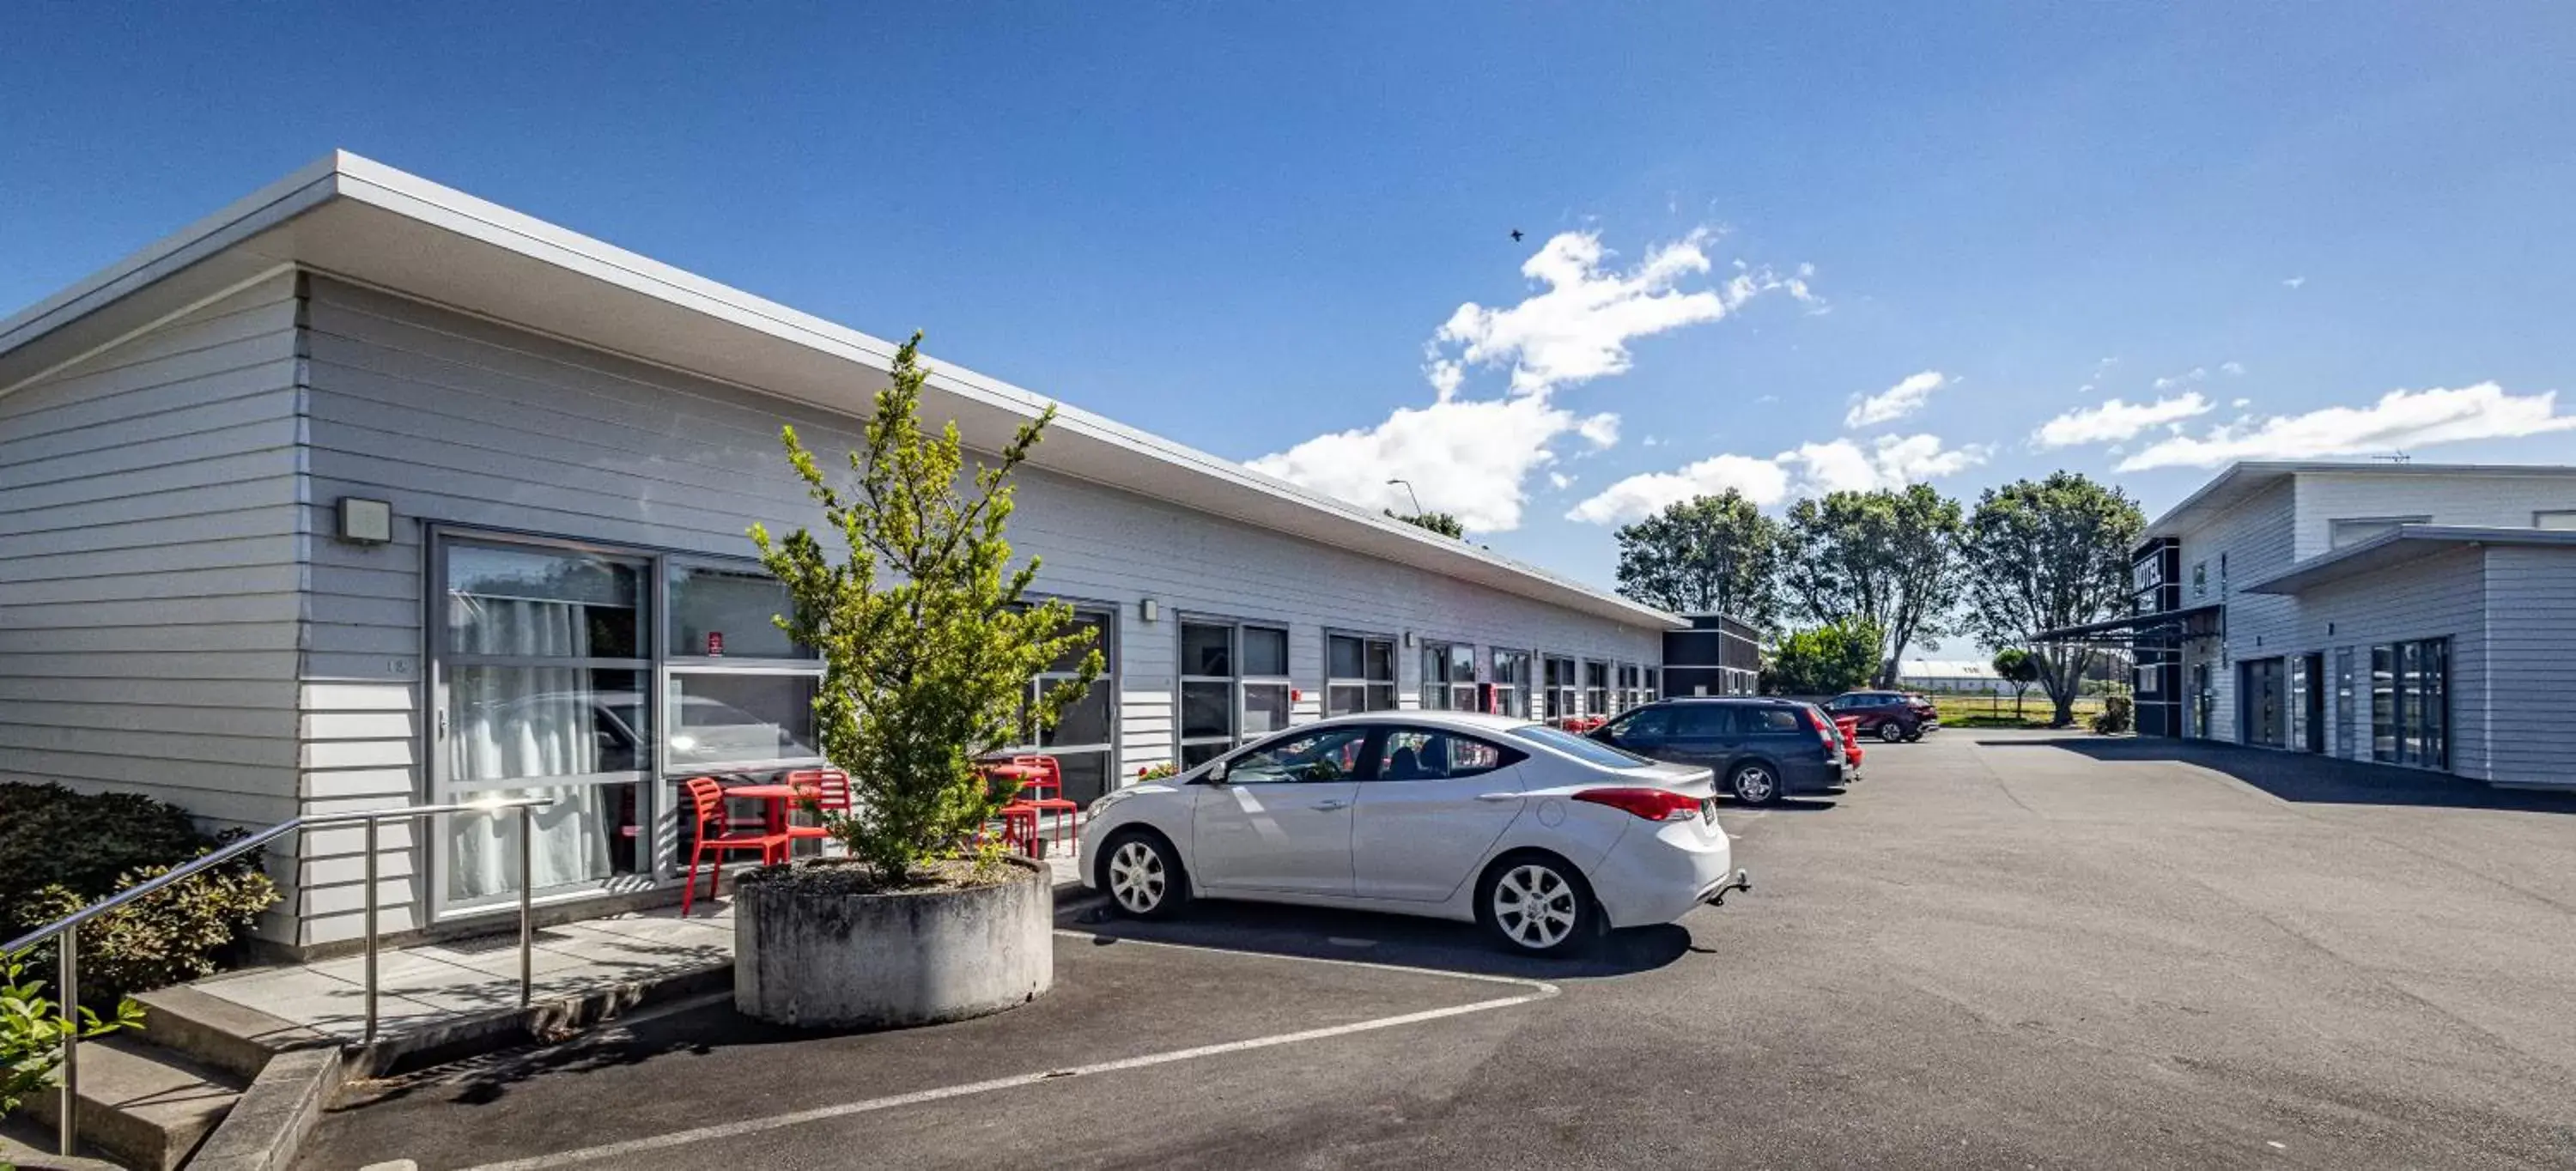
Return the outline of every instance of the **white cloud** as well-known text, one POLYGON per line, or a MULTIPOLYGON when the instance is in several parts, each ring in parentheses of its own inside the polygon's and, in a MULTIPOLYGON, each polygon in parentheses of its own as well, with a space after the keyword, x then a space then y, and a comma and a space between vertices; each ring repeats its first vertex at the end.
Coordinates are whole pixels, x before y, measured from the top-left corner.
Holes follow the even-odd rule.
POLYGON ((2176 387, 2204 382, 2208 378, 2209 372, 2205 367, 2196 367, 2182 375, 2159 377, 2153 380, 2152 387, 2159 391, 2171 389, 2176 387))
POLYGON ((2230 376, 2242 376, 2245 372, 2245 367, 2239 362, 2231 360, 2221 363, 2218 369, 2223 373, 2230 376))
POLYGON ((1920 434, 1911 436, 1880 436, 1866 444, 1847 438, 1807 444, 1767 459, 1733 454, 1715 455, 1671 472, 1646 473, 1625 478, 1580 503, 1566 514, 1568 519, 1597 524, 1622 523, 1644 517, 1680 501, 1733 488, 1758 505, 1769 507, 1787 498, 1793 489, 1805 494, 1891 488, 1952 474, 1984 461, 1990 452, 1977 445, 1949 449, 1938 436, 1920 434))
POLYGON ((1738 264, 1736 272, 1718 287, 1684 291, 1678 286, 1712 269, 1704 248, 1712 233, 1702 228, 1677 241, 1651 248, 1641 263, 1624 271, 1604 270, 1607 255, 1596 232, 1566 232, 1552 237, 1521 268, 1523 274, 1547 287, 1508 308, 1488 308, 1472 302, 1462 304, 1434 335, 1433 385, 1455 387, 1454 372, 1470 366, 1509 366, 1512 394, 1540 394, 1563 386, 1626 372, 1632 362, 1627 346, 1634 339, 1720 319, 1762 293, 1779 290, 1800 301, 1814 301, 1803 271, 1788 277, 1738 264))
POLYGON ((1576 481, 1576 477, 1557 472, 1549 472, 1547 478, 1552 488, 1561 491, 1573 485, 1576 481))
POLYGON ((2251 405, 2252 401, 2250 398, 2243 398, 2239 397, 2231 401, 2231 409, 2241 410, 2251 405))
POLYGON ((1598 524, 1622 523, 1653 514, 1673 504, 1700 495, 1716 495, 1731 487, 1760 506, 1770 506, 1786 497, 1790 472, 1777 460, 1724 454, 1697 461, 1674 472, 1649 473, 1624 478, 1600 493, 1575 505, 1566 515, 1567 519, 1598 524))
POLYGON ((2245 459, 2298 459, 2377 452, 2470 440, 2518 437, 2576 429, 2576 415, 2557 415, 2554 390, 2516 397, 2505 392, 2494 382, 2453 389, 2392 390, 2367 407, 2337 407, 2217 427, 2199 436, 2180 435, 2154 444, 2122 461, 2118 470, 2131 471, 2173 466, 2210 466, 2245 459))
MULTIPOLYGON (((1466 528, 1480 532, 1508 531, 1520 524, 1527 477, 1556 458, 1550 446, 1569 435, 1603 431, 1602 415, 1585 419, 1549 403, 1544 395, 1490 400, 1443 400, 1424 407, 1400 407, 1378 426, 1317 436, 1282 452, 1251 460, 1251 468, 1369 508, 1412 512, 1412 500, 1403 486, 1386 484, 1391 477, 1409 480, 1425 509, 1456 514, 1466 528)), ((1615 436, 1615 419, 1605 429, 1615 436)))
POLYGON ((1932 392, 1946 385, 1949 380, 1941 372, 1926 370, 1909 376, 1881 393, 1859 398, 1846 414, 1845 427, 1857 428, 1900 419, 1917 412, 1927 403, 1932 392))
MULTIPOLYGON (((1409 480, 1424 508, 1456 514, 1470 530, 1491 533, 1519 527, 1532 475, 1559 460, 1559 444, 1579 446, 1574 458, 1608 449, 1620 440, 1620 416, 1607 412, 1580 415, 1552 401, 1562 387, 1624 373, 1632 361, 1626 345, 1636 338, 1722 319, 1753 298, 1774 292, 1814 304, 1804 265, 1788 277, 1740 263, 1723 282, 1691 290, 1713 267, 1703 247, 1713 234, 1705 228, 1649 251, 1641 263, 1623 271, 1609 271, 1597 232, 1566 232, 1549 239, 1520 270, 1543 287, 1509 308, 1462 304, 1425 345, 1422 370, 1436 397, 1427 407, 1401 407, 1375 426, 1323 435, 1249 462, 1255 469, 1367 507, 1411 511, 1413 499, 1388 478, 1409 480), (1471 371, 1478 368, 1508 368, 1508 392, 1492 401, 1460 397, 1471 371)), ((1551 471, 1549 482, 1562 490, 1574 478, 1551 471)))
POLYGON ((2199 391, 2188 391, 2181 395, 2133 405, 2115 397, 2096 405, 2063 413, 2043 423, 2032 435, 2033 443, 2042 448, 2055 448, 2083 444, 2128 440, 2152 428, 2207 413, 2213 406, 2199 391))
POLYGON ((2284 279, 2280 282, 2285 288, 2298 289, 2306 283, 2307 279, 2303 274, 2284 279))

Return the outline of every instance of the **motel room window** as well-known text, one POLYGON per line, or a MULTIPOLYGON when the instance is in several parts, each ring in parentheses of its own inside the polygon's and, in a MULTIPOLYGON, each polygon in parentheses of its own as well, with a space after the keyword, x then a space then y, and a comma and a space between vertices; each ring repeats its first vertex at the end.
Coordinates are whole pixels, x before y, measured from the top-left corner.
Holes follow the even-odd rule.
POLYGON ((1086 805, 1115 786, 1115 751, 1117 654, 1114 607, 1071 603, 1074 629, 1089 633, 1088 641, 1053 660, 1029 685, 1030 703, 1055 687, 1074 680, 1085 657, 1095 648, 1103 654, 1103 671, 1080 697, 1064 708, 1054 729, 1031 729, 1029 739, 1017 748, 1056 757, 1062 773, 1063 797, 1086 805))
POLYGON ((2195 598, 2207 597, 2208 588, 2208 566, 2206 561, 2193 563, 2191 571, 2191 583, 2192 593, 2195 598))
POLYGON ((2449 663, 2447 639, 2438 638, 2378 645, 2371 648, 2371 693, 2372 757, 2375 761, 2435 769, 2448 769, 2449 663))
POLYGON ((2576 510, 2541 510, 2533 513, 2533 526, 2540 529, 2561 531, 2576 530, 2576 510))
POLYGON ((1395 643, 1392 638, 1362 635, 1330 634, 1326 635, 1326 716, 1334 716, 1396 709, 1395 643))
POLYGON ((1543 662, 1546 675, 1544 698, 1544 719, 1555 720, 1574 715, 1577 696, 1575 659, 1548 655, 1543 662))
POLYGON ((1475 707, 1475 655, 1473 647, 1465 644, 1425 643, 1421 650, 1422 676, 1420 701, 1423 708, 1433 710, 1473 711, 1475 707))
POLYGON ((1610 684, 1610 663, 1594 660, 1583 663, 1586 714, 1605 715, 1612 711, 1610 684))
MULTIPOLYGON (((439 531, 433 539, 433 571, 444 597, 433 613, 431 678, 432 798, 443 803, 498 796, 548 796, 557 802, 539 813, 530 888, 543 895, 619 889, 664 873, 695 827, 677 813, 681 781, 705 774, 762 774, 821 763, 812 705, 823 669, 817 655, 774 624, 792 606, 784 586, 749 560, 684 556, 560 539, 439 531)), ((436 904, 441 913, 488 905, 520 890, 514 826, 508 818, 453 814, 445 819, 436 904)))
POLYGON ((1526 719, 1530 715, 1531 651, 1497 649, 1493 649, 1493 676, 1494 710, 1498 714, 1526 719))
POLYGON ((1244 741, 1284 730, 1289 722, 1291 695, 1287 662, 1288 633, 1284 628, 1213 620, 1184 620, 1181 625, 1180 726, 1182 767, 1192 767, 1217 757, 1244 741))
POLYGON ((1623 711, 1636 706, 1644 701, 1640 668, 1634 663, 1622 663, 1617 666, 1616 683, 1618 690, 1617 700, 1619 709, 1623 711))

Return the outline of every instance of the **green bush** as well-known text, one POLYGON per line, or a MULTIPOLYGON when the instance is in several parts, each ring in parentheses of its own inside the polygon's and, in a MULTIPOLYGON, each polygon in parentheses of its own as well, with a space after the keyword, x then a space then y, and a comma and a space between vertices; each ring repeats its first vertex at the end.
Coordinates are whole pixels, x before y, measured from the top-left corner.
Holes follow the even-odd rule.
MULTIPOLYGON (((79 927, 79 957, 83 983, 84 1000, 147 990, 200 978, 218 970, 225 953, 251 928, 258 914, 279 901, 279 892, 264 872, 226 865, 215 868, 96 917, 79 927)), ((60 918, 94 902, 58 885, 44 888, 29 901, 30 914, 37 924, 60 918)), ((143 867, 120 878, 118 890, 150 880, 173 868, 167 865, 143 867)))
POLYGON ((61 1061, 66 1034, 76 1031, 83 1040, 124 1028, 141 1028, 143 1011, 130 1000, 119 1000, 113 1015, 104 1020, 86 1008, 64 1013, 44 992, 42 984, 23 978, 24 954, 10 954, 0 966, 0 1020, 0 1118, 15 1112, 24 1097, 51 1087, 54 1071, 61 1061))
MULTIPOLYGON (((80 794, 60 785, 0 784, 0 936, 41 926, 206 853, 229 839, 199 831, 180 807, 133 794, 80 794)), ((102 1005, 115 996, 201 977, 215 971, 258 914, 281 897, 252 853, 92 920, 81 928, 82 1001, 102 1005)), ((50 964, 53 950, 48 944, 32 958, 50 964)))
POLYGON ((2103 711, 2092 718, 2091 725, 2095 732, 2103 734, 2123 734, 2132 731, 2134 718, 2134 701, 2130 696, 2123 694, 2114 694, 2103 697, 2103 711))

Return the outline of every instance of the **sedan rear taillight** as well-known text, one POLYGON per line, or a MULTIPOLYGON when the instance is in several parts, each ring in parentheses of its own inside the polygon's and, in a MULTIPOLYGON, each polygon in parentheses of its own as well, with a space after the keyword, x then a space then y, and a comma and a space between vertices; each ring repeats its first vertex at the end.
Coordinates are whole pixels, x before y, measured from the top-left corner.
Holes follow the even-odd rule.
POLYGON ((1684 821, 1698 817, 1702 807, 1699 799, 1685 794, 1663 789, 1637 787, 1588 789, 1573 793, 1572 799, 1616 808, 1649 821, 1684 821))

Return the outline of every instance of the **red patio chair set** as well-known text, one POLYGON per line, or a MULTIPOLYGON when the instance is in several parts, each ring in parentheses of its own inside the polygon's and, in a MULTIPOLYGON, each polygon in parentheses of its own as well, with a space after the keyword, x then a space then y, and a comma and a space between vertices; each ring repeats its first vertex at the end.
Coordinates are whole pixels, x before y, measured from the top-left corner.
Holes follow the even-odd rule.
MULTIPOLYGON (((791 801, 808 801, 825 813, 847 813, 853 805, 848 775, 834 769, 804 769, 787 772, 774 782, 726 785, 711 775, 692 778, 682 784, 691 806, 696 834, 683 895, 682 918, 687 917, 693 904, 698 868, 711 850, 709 897, 714 898, 720 885, 722 862, 728 853, 757 852, 763 865, 787 860, 796 841, 830 837, 824 826, 795 824, 789 814, 791 801), (735 799, 760 799, 766 804, 763 817, 747 824, 728 815, 726 802, 735 799)), ((988 779, 1018 781, 1018 790, 999 810, 1003 844, 1031 857, 1043 856, 1047 843, 1041 837, 1042 817, 1056 814, 1055 841, 1067 845, 1069 834, 1078 832, 1080 805, 1063 796, 1061 765, 1053 756, 1029 753, 986 765, 988 779)))

